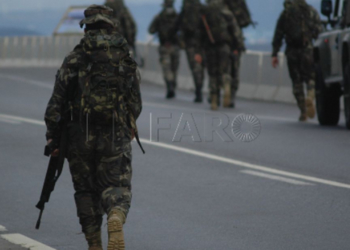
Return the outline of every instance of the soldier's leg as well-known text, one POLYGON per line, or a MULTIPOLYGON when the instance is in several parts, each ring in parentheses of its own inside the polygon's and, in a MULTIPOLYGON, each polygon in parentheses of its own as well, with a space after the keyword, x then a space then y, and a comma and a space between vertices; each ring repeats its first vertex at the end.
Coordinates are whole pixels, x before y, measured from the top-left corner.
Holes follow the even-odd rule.
POLYGON ((232 78, 230 74, 230 66, 231 61, 230 54, 231 54, 230 47, 227 45, 220 47, 220 67, 219 65, 221 84, 219 84, 223 87, 224 91, 224 99, 223 106, 226 107, 230 107, 231 103, 231 96, 232 82, 232 78))
POLYGON ((120 250, 125 249, 123 226, 126 220, 131 204, 132 195, 131 190, 132 168, 131 165, 131 150, 130 139, 125 139, 121 138, 120 132, 114 136, 115 140, 112 140, 113 136, 112 131, 104 128, 100 133, 96 143, 99 162, 97 163, 96 178, 96 188, 101 192, 102 201, 101 201, 103 209, 108 214, 108 232, 109 238, 107 250, 120 250))
POLYGON ((217 52, 215 48, 208 48, 206 51, 207 64, 209 77, 209 87, 210 97, 211 109, 213 110, 217 110, 218 108, 218 103, 221 101, 219 100, 220 86, 221 80, 220 71, 218 63, 220 59, 219 56, 220 53, 217 52))
POLYGON ((86 143, 86 135, 82 132, 79 124, 71 124, 69 130, 69 142, 68 159, 75 191, 75 199, 77 211, 81 226, 89 245, 89 249, 102 250, 101 235, 102 216, 103 214, 100 204, 100 195, 97 191, 94 184, 96 167, 94 153, 94 142, 95 138, 92 131, 90 131, 90 141, 86 143))
POLYGON ((296 99, 299 108, 301 112, 301 114, 299 118, 300 121, 306 121, 307 119, 306 108, 305 97, 301 75, 300 68, 300 61, 297 53, 293 54, 291 52, 287 57, 288 61, 288 65, 289 73, 293 83, 293 93, 296 99))
POLYGON ((167 93, 166 98, 172 98, 175 96, 174 91, 174 84, 175 80, 174 75, 172 71, 172 64, 171 51, 171 47, 164 46, 160 46, 159 49, 160 59, 160 63, 162 68, 163 74, 167 89, 167 93))
POLYGON ((231 63, 232 63, 231 70, 232 81, 231 96, 231 107, 235 107, 235 101, 238 89, 239 89, 240 77, 240 68, 241 56, 241 52, 240 52, 232 58, 231 63))
POLYGON ((203 57, 202 53, 195 48, 193 47, 188 47, 190 48, 186 48, 186 52, 188 63, 190 67, 194 81, 195 85, 195 93, 196 95, 195 102, 202 102, 202 92, 204 77, 204 70, 203 63, 199 62, 195 60, 195 54, 199 54, 203 57))
POLYGON ((177 75, 180 62, 180 48, 177 46, 172 46, 171 63, 171 67, 173 75, 174 80, 173 82, 174 90, 176 89, 177 85, 177 75))
POLYGON ((304 80, 307 86, 307 91, 306 104, 307 114, 309 118, 314 118, 316 114, 316 111, 314 103, 315 97, 315 76, 316 78, 314 66, 313 51, 312 49, 306 49, 300 56, 302 57, 301 68, 302 79, 304 80))

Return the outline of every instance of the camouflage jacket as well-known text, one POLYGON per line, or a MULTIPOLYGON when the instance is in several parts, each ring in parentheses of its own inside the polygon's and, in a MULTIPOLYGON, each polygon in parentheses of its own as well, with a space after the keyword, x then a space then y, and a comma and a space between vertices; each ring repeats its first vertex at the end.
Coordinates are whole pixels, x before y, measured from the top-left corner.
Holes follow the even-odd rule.
MULTIPOLYGON (((83 38, 82 42, 65 58, 63 63, 56 76, 56 80, 53 93, 48 104, 45 115, 45 120, 47 128, 46 139, 59 139, 61 132, 61 121, 64 119, 71 121, 68 102, 79 103, 82 97, 78 90, 79 88, 79 80, 82 68, 85 69, 90 62, 87 62, 85 53, 83 49, 83 38)), ((142 108, 142 102, 140 90, 140 76, 137 70, 130 87, 131 91, 126 92, 125 97, 127 109, 132 116, 130 118, 130 122, 134 122, 135 128, 132 123, 130 127, 136 129, 136 120, 140 115, 142 108)), ((105 30, 95 30, 90 32, 96 32, 102 35, 107 35, 111 36, 115 35, 121 37, 118 33, 105 30)), ((129 49, 125 40, 124 50, 128 53, 129 49)), ((79 113, 81 110, 75 110, 74 113, 79 113)), ((74 109, 79 109, 79 107, 74 107, 74 109)))
POLYGON ((235 16, 240 27, 241 28, 247 27, 248 26, 253 23, 252 18, 251 20, 251 15, 245 0, 225 0, 225 3, 230 10, 234 15, 235 16))
POLYGON ((129 10, 126 6, 119 7, 119 5, 114 3, 115 2, 106 2, 105 5, 113 9, 114 11, 114 16, 119 22, 118 28, 118 32, 124 36, 131 47, 135 47, 136 38, 137 32, 137 26, 135 21, 132 15, 129 10))
MULTIPOLYGON (((238 24, 238 23, 235 17, 230 10, 226 7, 222 7, 219 12, 220 12, 223 18, 222 20, 227 23, 223 26, 225 26, 226 24, 227 30, 224 31, 227 32, 228 40, 229 41, 226 41, 233 51, 234 50, 245 51, 244 39, 242 31, 238 24)), ((208 31, 205 26, 205 25, 202 19, 201 28, 201 34, 199 43, 201 43, 203 48, 204 47, 210 47, 214 45, 221 45, 219 44, 212 44, 210 40, 209 38, 208 40, 208 31)), ((203 8, 203 13, 205 16, 205 13, 210 12, 214 9, 213 8, 208 6, 203 8)), ((211 32, 213 32, 213 27, 209 27, 211 30, 212 28, 211 32)), ((221 23, 220 26, 222 25, 221 23)))
POLYGON ((175 10, 174 8, 165 8, 153 19, 150 25, 148 30, 150 34, 157 34, 159 38, 160 42, 161 45, 170 44, 174 45, 178 45, 179 42, 177 33, 172 31, 174 31, 174 26, 175 26, 178 19, 178 15, 175 10))
MULTIPOLYGON (((277 56, 278 53, 283 44, 283 40, 285 39, 287 44, 287 50, 291 49, 295 46, 291 40, 289 39, 287 35, 295 23, 290 23, 287 17, 287 10, 285 9, 281 14, 279 18, 277 23, 273 40, 272 44, 273 48, 272 56, 277 56)), ((312 40, 317 38, 320 33, 321 33, 323 29, 319 14, 311 5, 305 5, 309 10, 309 16, 307 20, 307 25, 312 26, 312 32, 308 32, 308 34, 304 34, 308 37, 308 43, 304 47, 305 49, 309 48, 310 50, 312 47, 312 40)))

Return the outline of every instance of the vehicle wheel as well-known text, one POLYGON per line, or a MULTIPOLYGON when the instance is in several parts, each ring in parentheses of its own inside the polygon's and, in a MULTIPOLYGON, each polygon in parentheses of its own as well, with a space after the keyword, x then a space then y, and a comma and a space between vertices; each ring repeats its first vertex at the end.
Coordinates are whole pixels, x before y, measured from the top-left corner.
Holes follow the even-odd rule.
POLYGON ((316 101, 318 118, 320 125, 331 126, 335 126, 338 124, 340 116, 340 95, 341 91, 340 84, 332 84, 328 87, 325 83, 321 66, 317 64, 316 71, 316 101))
POLYGON ((347 129, 349 129, 350 131, 350 64, 349 62, 345 65, 344 70, 344 108, 346 124, 347 129))

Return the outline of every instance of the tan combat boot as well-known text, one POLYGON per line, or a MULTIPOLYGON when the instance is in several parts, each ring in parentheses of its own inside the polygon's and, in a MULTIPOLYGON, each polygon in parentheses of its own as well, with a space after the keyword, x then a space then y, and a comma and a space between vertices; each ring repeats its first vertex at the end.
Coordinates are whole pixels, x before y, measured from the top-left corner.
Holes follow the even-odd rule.
POLYGON ((218 110, 218 96, 216 95, 211 95, 211 110, 215 111, 218 110))
POLYGON ((102 232, 96 232, 94 233, 86 234, 85 236, 89 246, 89 250, 103 250, 102 246, 101 233, 102 232))
POLYGON ((232 84, 228 83, 224 85, 224 96, 223 107, 227 107, 226 108, 231 106, 231 85, 232 84))
POLYGON ((313 118, 315 117, 316 113, 315 107, 314 104, 315 94, 315 90, 309 90, 307 95, 306 102, 307 116, 312 119, 313 118))
POLYGON ((299 121, 302 122, 306 122, 307 120, 307 114, 305 113, 301 113, 300 118, 299 116, 299 121))
POLYGON ((109 213, 108 218, 108 238, 109 238, 107 250, 125 250, 125 246, 123 229, 123 225, 125 222, 125 217, 124 213, 119 210, 115 209, 114 209, 109 213))

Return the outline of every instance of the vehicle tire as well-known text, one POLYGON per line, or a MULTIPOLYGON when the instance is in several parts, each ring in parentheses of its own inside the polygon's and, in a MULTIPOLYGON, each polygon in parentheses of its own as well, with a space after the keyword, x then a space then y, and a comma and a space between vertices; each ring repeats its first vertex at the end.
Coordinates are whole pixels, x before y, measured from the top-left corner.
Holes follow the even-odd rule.
POLYGON ((320 125, 329 126, 335 126, 338 124, 340 117, 340 97, 341 91, 340 84, 331 84, 330 86, 326 86, 323 75, 322 69, 320 65, 316 65, 316 102, 318 118, 320 125))
POLYGON ((349 62, 345 65, 343 73, 344 75, 344 109, 346 124, 347 129, 349 129, 350 131, 350 64, 349 62))

